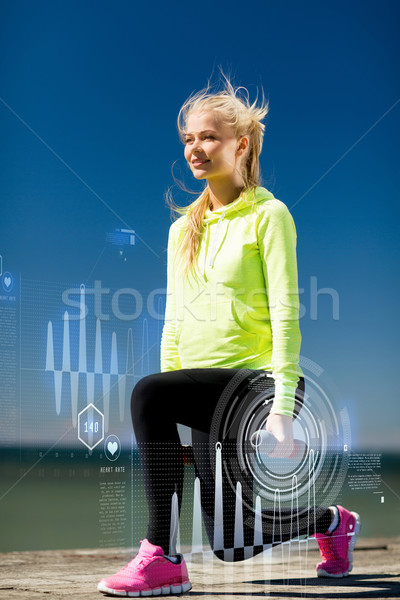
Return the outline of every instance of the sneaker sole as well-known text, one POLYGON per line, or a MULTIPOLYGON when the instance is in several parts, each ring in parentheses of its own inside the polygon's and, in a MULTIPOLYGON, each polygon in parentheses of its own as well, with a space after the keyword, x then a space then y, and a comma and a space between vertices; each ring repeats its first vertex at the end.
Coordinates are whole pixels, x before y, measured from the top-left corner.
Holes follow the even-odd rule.
POLYGON ((116 596, 121 597, 146 597, 155 596, 174 595, 178 595, 189 591, 193 587, 190 581, 184 583, 176 585, 167 586, 163 586, 159 588, 155 588, 150 590, 132 591, 133 592, 126 591, 122 591, 116 590, 109 588, 103 584, 99 583, 97 588, 99 592, 116 596))
POLYGON ((354 512, 350 512, 355 519, 355 524, 354 531, 352 534, 352 538, 349 544, 348 551, 348 555, 349 567, 346 572, 337 574, 329 573, 322 569, 317 570, 317 576, 320 577, 341 578, 349 575, 353 567, 353 557, 352 553, 356 544, 357 538, 361 528, 361 523, 360 516, 354 512))

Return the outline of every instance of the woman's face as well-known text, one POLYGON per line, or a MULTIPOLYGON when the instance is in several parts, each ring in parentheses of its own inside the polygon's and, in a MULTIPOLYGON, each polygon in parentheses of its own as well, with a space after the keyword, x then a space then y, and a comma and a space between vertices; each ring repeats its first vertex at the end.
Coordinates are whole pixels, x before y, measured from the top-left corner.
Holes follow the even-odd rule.
POLYGON ((185 136, 185 148, 184 155, 195 178, 207 180, 237 176, 239 170, 240 154, 237 152, 239 141, 235 136, 232 128, 221 123, 213 111, 207 111, 199 113, 191 113, 187 120, 185 136))

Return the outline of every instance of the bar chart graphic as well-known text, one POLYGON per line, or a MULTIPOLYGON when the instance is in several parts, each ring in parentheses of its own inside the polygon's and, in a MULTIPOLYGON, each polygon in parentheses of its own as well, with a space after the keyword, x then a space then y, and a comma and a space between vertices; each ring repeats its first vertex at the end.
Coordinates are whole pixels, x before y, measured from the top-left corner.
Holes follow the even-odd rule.
MULTIPOLYGON (((200 479, 196 477, 193 484, 192 534, 187 559, 194 555, 207 555, 217 552, 222 560, 227 563, 236 561, 237 551, 241 550, 241 560, 248 560, 265 551, 271 551, 274 546, 281 545, 288 548, 283 562, 289 564, 292 547, 300 550, 300 545, 307 553, 309 540, 315 532, 315 518, 313 518, 313 508, 316 500, 315 485, 315 457, 312 451, 307 458, 307 471, 305 475, 308 498, 305 506, 299 507, 297 492, 298 484, 296 476, 291 477, 291 496, 289 516, 289 525, 292 539, 287 539, 283 530, 288 528, 288 522, 283 525, 277 517, 271 536, 270 523, 266 523, 264 511, 262 507, 263 501, 260 495, 255 495, 252 509, 253 515, 254 531, 252 543, 246 545, 244 539, 244 509, 241 483, 236 481, 236 501, 233 525, 234 529, 233 546, 227 546, 225 542, 226 536, 224 530, 228 523, 226 518, 223 494, 223 467, 222 444, 218 443, 215 448, 214 495, 214 526, 213 539, 208 541, 204 538, 201 524, 202 506, 202 495, 200 479), (299 529, 299 511, 307 515, 305 519, 307 534, 299 529)), ((172 496, 171 509, 170 547, 173 552, 182 552, 179 522, 178 499, 176 493, 172 496)), ((275 489, 273 496, 273 503, 268 506, 269 513, 279 515, 282 507, 282 497, 280 489, 275 489)), ((230 522, 229 528, 233 527, 230 522)))

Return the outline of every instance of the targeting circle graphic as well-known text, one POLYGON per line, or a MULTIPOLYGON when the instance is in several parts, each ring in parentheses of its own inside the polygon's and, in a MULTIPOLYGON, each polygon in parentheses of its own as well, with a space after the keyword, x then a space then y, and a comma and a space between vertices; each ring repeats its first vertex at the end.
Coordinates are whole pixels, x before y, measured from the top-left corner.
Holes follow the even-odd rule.
MULTIPOLYGON (((308 359, 302 366, 305 382, 305 393, 298 389, 295 402, 294 436, 303 450, 293 458, 271 458, 265 451, 251 444, 251 440, 256 432, 264 429, 274 399, 275 385, 271 372, 239 370, 225 389, 217 405, 212 422, 209 451, 211 463, 215 473, 216 448, 221 449, 223 476, 235 491, 239 482, 241 486, 243 503, 253 511, 255 497, 259 497, 264 507, 292 508, 316 506, 328 506, 334 503, 343 485, 347 473, 351 443, 349 419, 347 409, 339 406, 339 395, 323 370, 308 359)), ((297 518, 301 519, 301 510, 297 518)))

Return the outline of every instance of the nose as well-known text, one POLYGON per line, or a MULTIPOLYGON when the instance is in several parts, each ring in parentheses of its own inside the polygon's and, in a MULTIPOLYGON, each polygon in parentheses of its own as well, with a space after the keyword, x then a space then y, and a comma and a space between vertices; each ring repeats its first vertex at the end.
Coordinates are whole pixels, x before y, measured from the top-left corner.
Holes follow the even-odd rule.
POLYGON ((195 142, 193 146, 192 151, 194 154, 199 153, 203 153, 202 146, 200 142, 195 142))
POLYGON ((201 138, 195 135, 194 134, 190 144, 190 149, 191 153, 203 153, 202 142, 201 138))
POLYGON ((194 156, 205 157, 206 155, 206 154, 203 149, 203 146, 200 144, 196 144, 193 148, 192 153, 194 156))

